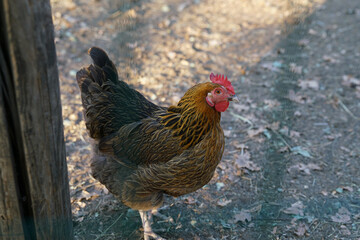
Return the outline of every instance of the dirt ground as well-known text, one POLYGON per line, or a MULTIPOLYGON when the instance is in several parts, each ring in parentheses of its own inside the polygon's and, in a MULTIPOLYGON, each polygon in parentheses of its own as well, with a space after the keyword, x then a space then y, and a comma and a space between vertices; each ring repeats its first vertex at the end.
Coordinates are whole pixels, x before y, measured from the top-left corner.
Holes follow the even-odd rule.
POLYGON ((186 90, 196 83, 208 81, 210 72, 226 74, 232 82, 242 103, 230 105, 229 110, 222 115, 222 124, 226 137, 226 145, 223 158, 212 181, 197 192, 178 198, 167 197, 162 213, 175 218, 175 223, 163 222, 155 218, 154 231, 168 239, 360 239, 360 43, 360 4, 358 0, 241 0, 218 1, 214 0, 103 0, 51 0, 55 26, 66 144, 74 227, 76 239, 142 239, 142 229, 139 215, 121 204, 98 182, 90 175, 90 146, 83 119, 79 90, 74 77, 77 71, 91 62, 86 52, 90 46, 98 46, 108 51, 123 79, 154 102, 164 106, 177 103, 186 90))

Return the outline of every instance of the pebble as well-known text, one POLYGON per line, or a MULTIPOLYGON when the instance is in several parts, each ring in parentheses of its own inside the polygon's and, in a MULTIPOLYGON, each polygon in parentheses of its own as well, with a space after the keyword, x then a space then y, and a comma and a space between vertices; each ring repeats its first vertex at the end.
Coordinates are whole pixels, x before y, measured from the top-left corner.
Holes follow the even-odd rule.
POLYGON ((78 120, 78 116, 75 114, 71 114, 69 117, 70 120, 73 121, 74 121, 78 120))
POLYGON ((66 119, 63 120, 63 125, 66 127, 70 126, 72 124, 70 120, 66 119))
POLYGON ((176 53, 171 51, 167 53, 167 57, 170 59, 174 59, 176 57, 176 53))
POLYGON ((181 60, 181 62, 180 63, 185 66, 189 66, 189 62, 185 60, 181 60))
POLYGON ((71 70, 70 69, 69 74, 71 77, 75 77, 77 72, 76 70, 71 70))
POLYGON ((150 96, 151 100, 156 100, 157 98, 158 97, 154 94, 153 94, 150 96))
POLYGON ((225 185, 225 184, 221 182, 217 182, 216 184, 217 190, 218 191, 222 189, 225 185))
POLYGON ((170 9, 168 5, 163 5, 161 9, 163 13, 164 12, 167 13, 168 11, 169 13, 170 9))

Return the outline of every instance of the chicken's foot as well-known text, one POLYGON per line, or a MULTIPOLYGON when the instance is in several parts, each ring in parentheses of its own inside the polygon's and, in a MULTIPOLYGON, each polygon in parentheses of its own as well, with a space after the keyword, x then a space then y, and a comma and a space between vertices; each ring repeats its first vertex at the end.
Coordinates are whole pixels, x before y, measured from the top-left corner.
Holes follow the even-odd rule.
POLYGON ((141 216, 142 223, 144 230, 144 240, 150 240, 150 236, 151 237, 156 240, 167 240, 154 233, 151 227, 151 217, 148 215, 151 215, 151 212, 149 211, 145 211, 139 210, 140 218, 141 216))
POLYGON ((159 209, 155 209, 151 210, 149 214, 150 220, 152 220, 152 216, 156 216, 162 219, 166 222, 174 223, 174 220, 171 216, 167 216, 162 214, 157 210, 159 209))

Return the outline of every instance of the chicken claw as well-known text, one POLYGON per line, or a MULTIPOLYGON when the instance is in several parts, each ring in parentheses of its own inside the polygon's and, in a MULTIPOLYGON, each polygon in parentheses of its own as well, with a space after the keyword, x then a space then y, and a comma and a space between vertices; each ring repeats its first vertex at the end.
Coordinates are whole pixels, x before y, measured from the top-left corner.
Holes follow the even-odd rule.
POLYGON ((150 217, 149 215, 150 220, 152 220, 152 216, 155 216, 162 219, 166 222, 174 223, 174 219, 170 216, 167 216, 162 214, 157 210, 159 209, 154 209, 149 212, 150 217))
POLYGON ((145 211, 139 210, 139 213, 142 220, 142 224, 144 229, 144 240, 150 240, 150 236, 151 237, 156 240, 166 240, 166 239, 161 237, 155 233, 153 231, 151 227, 151 211, 145 211))

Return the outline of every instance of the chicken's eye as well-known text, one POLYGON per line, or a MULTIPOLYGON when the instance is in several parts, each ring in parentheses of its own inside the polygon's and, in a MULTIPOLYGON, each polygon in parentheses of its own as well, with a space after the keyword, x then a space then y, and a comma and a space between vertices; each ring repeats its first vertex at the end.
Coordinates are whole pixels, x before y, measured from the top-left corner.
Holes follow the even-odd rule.
POLYGON ((215 92, 217 95, 221 94, 221 90, 220 89, 216 89, 218 90, 215 90, 215 92))

